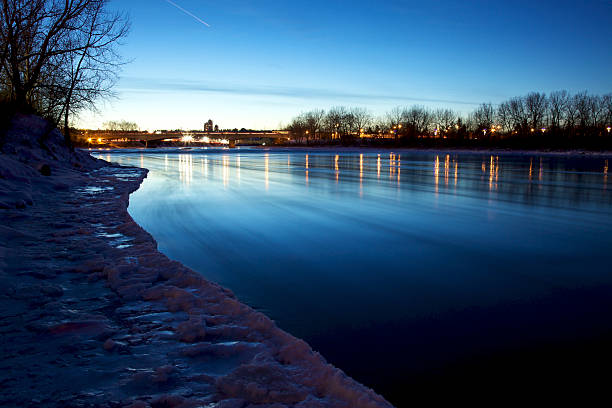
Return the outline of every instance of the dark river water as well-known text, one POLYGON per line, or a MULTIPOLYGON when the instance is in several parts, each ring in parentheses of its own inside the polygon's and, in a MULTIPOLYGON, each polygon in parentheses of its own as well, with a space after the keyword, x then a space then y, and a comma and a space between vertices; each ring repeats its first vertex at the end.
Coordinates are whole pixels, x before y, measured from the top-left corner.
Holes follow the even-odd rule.
POLYGON ((544 378, 559 387, 566 382, 597 386, 599 368, 611 363, 612 328, 612 180, 608 180, 608 161, 604 158, 574 158, 507 155, 334 150, 218 150, 109 152, 96 155, 107 160, 149 168, 149 177, 131 199, 129 211, 133 218, 156 238, 162 252, 234 291, 240 300, 270 316, 281 328, 307 341, 329 361, 400 407, 416 396, 438 399, 440 389, 469 394, 490 390, 519 393, 541 390, 544 378))

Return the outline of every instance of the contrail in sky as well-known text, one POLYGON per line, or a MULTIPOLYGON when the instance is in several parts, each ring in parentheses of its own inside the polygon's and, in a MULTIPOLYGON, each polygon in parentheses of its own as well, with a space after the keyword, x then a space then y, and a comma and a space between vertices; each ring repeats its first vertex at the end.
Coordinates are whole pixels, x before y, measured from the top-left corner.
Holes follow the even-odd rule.
POLYGON ((202 24, 208 27, 210 27, 210 25, 192 13, 170 0, 166 0, 166 2, 173 6, 202 24))

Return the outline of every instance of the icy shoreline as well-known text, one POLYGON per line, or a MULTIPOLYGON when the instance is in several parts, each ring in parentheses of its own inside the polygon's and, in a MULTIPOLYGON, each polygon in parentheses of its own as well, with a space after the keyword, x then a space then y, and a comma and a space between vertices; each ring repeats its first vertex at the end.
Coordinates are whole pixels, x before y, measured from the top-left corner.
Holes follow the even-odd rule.
POLYGON ((124 407, 201 407, 220 408, 273 407, 391 407, 388 402, 329 364, 304 342, 280 330, 271 320, 238 301, 230 291, 206 280, 195 272, 159 253, 154 239, 131 219, 127 211, 129 195, 141 185, 147 170, 102 163, 81 152, 71 153, 61 144, 61 135, 36 117, 18 117, 7 134, 0 159, 0 331, 2 335, 0 383, 4 390, 0 398, 1 406, 124 407))

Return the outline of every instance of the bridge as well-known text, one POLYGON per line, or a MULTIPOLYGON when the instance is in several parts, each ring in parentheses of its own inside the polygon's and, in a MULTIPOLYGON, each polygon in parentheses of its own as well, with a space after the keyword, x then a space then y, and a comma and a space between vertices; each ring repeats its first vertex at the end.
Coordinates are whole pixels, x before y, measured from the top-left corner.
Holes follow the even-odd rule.
POLYGON ((288 141, 290 137, 288 131, 224 131, 214 132, 192 131, 173 131, 141 132, 101 131, 97 131, 88 130, 82 132, 78 137, 79 141, 89 145, 128 144, 132 143, 157 144, 169 143, 206 144, 254 144, 273 143, 279 141, 288 141))

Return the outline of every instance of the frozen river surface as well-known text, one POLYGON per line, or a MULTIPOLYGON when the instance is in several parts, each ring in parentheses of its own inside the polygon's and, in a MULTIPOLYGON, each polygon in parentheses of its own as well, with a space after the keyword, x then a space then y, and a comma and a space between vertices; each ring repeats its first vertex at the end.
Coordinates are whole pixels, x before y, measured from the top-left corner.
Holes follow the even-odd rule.
POLYGON ((282 329, 304 339, 332 363, 399 406, 411 395, 451 384, 469 393, 471 387, 526 387, 542 378, 570 379, 612 359, 606 345, 612 334, 612 187, 606 158, 573 158, 507 155, 328 150, 196 150, 98 152, 97 157, 150 169, 149 177, 131 199, 129 210, 133 218, 157 239, 161 251, 235 292, 239 299, 273 318, 282 329))

